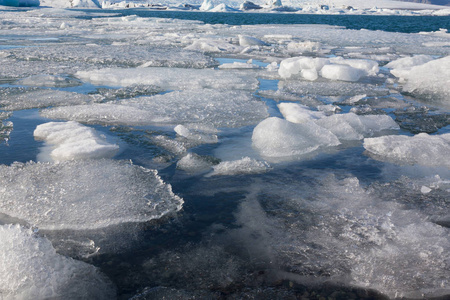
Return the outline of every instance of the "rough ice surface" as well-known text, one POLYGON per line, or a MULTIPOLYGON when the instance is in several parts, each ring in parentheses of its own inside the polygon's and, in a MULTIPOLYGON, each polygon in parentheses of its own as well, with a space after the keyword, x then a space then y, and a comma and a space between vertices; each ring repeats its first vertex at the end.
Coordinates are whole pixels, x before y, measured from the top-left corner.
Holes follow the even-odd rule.
POLYGON ((84 104, 93 101, 93 99, 87 95, 71 92, 46 89, 32 88, 0 88, 0 107, 5 110, 18 110, 34 108, 42 108, 52 106, 84 104))
POLYGON ((88 123, 107 124, 144 125, 149 124, 171 124, 202 123, 211 125, 215 127, 238 127, 257 123, 267 116, 267 109, 264 103, 253 98, 250 93, 242 91, 198 89, 189 91, 179 91, 148 97, 142 97, 135 99, 130 99, 107 103, 88 105, 53 108, 41 111, 41 115, 49 118, 69 120, 88 123))
POLYGON ((31 229, 22 227, 18 225, 0 225, 0 238, 2 242, 0 246, 0 271, 2 275, 0 279, 0 288, 2 299, 78 299, 83 298, 88 299, 114 299, 116 294, 111 282, 97 269, 92 265, 63 256, 57 253, 48 239, 37 234, 31 229))
POLYGON ((434 60, 412 67, 408 70, 402 69, 396 72, 396 69, 391 71, 395 76, 400 77, 401 80, 406 82, 403 88, 405 91, 434 102, 442 102, 447 105, 449 105, 448 99, 450 95, 449 87, 450 83, 450 56, 434 60))
POLYGON ((209 170, 212 166, 212 162, 209 161, 194 153, 188 153, 188 154, 181 158, 177 163, 177 168, 185 171, 193 173, 205 171, 209 170))
POLYGON ((315 123, 329 130, 341 140, 360 140, 365 137, 369 137, 384 130, 396 130, 400 129, 398 125, 390 116, 384 115, 367 115, 359 116, 353 113, 347 113, 343 114, 337 114, 319 119, 315 123))
POLYGON ((432 166, 444 166, 450 169, 450 163, 448 159, 448 155, 450 152, 450 134, 433 135, 429 135, 425 133, 420 133, 414 136, 398 136, 394 135, 390 136, 385 136, 374 138, 368 138, 364 139, 364 147, 373 157, 377 159, 389 161, 400 164, 406 164, 432 166))
POLYGON ((82 84, 78 80, 69 78, 63 76, 51 75, 35 75, 16 81, 15 84, 20 85, 28 86, 43 87, 65 87, 76 86, 82 84))
POLYGON ((9 118, 11 114, 6 112, 0 112, 0 144, 5 141, 7 142, 11 133, 13 129, 13 123, 10 121, 5 121, 5 119, 9 118))
POLYGON ((218 143, 218 138, 216 134, 214 134, 218 131, 213 128, 205 128, 205 126, 196 126, 188 125, 186 126, 182 125, 178 125, 173 129, 177 134, 195 143, 203 144, 204 143, 218 143))
POLYGON ((57 230, 64 229, 82 230, 87 229, 95 229, 128 222, 143 222, 162 217, 168 213, 177 211, 182 208, 183 200, 173 193, 170 186, 162 181, 155 170, 146 169, 126 162, 103 159, 97 160, 75 160, 56 163, 15 163, 10 166, 0 165, 0 212, 12 217, 20 219, 41 229, 57 230))
POLYGON ((125 69, 104 69, 93 71, 81 71, 76 73, 76 76, 83 80, 99 85, 118 86, 127 86, 137 84, 155 85, 164 89, 173 90, 197 89, 202 88, 220 89, 226 86, 231 90, 254 90, 258 87, 258 82, 254 76, 240 72, 232 71, 220 71, 209 69, 199 70, 193 69, 171 68, 129 68, 125 69))
POLYGON ((297 124, 276 117, 272 117, 263 121, 256 126, 253 132, 252 139, 252 144, 254 148, 258 150, 263 157, 269 160, 286 159, 307 154, 321 148, 336 146, 340 144, 338 138, 328 130, 312 122, 297 124))
POLYGON ((234 161, 223 161, 217 165, 213 166, 213 171, 207 176, 228 175, 247 174, 262 173, 266 172, 270 167, 269 163, 262 161, 258 161, 249 157, 243 157, 242 159, 234 161))
POLYGON ((119 146, 116 144, 109 143, 106 136, 100 134, 92 128, 87 127, 73 121, 67 122, 51 122, 39 125, 38 125, 33 134, 36 140, 44 140, 51 148, 49 155, 53 161, 60 161, 76 159, 87 159, 110 158, 116 155, 119 150, 119 146))

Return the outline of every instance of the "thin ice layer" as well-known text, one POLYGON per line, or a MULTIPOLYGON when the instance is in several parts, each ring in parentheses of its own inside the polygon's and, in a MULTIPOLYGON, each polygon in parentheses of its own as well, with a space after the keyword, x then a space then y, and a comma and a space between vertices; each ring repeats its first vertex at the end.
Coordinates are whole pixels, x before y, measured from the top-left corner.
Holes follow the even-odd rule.
POLYGON ((270 169, 270 165, 266 162, 262 161, 258 161, 249 157, 244 157, 238 160, 232 161, 224 161, 213 167, 213 172, 208 176, 225 175, 250 174, 263 173, 270 169))
POLYGON ((93 266, 61 255, 57 254, 50 241, 44 237, 39 236, 31 230, 17 225, 1 225, 0 230, 0 269, 0 289, 3 300, 29 299, 115 299, 115 291, 110 281, 93 266))
POLYGON ((203 88, 222 89, 225 87, 230 90, 255 90, 258 86, 258 82, 253 73, 248 74, 242 71, 228 70, 224 71, 209 69, 204 69, 200 70, 194 69, 172 68, 131 68, 125 69, 111 68, 109 69, 103 69, 92 71, 80 71, 76 73, 76 76, 83 80, 99 85, 118 86, 126 86, 138 84, 153 85, 170 90, 187 90, 203 88))
POLYGON ((59 161, 75 159, 87 159, 110 158, 116 155, 120 147, 116 144, 109 143, 106 136, 98 133, 95 129, 84 126, 76 122, 70 121, 68 122, 51 122, 39 125, 37 127, 34 132, 34 139, 43 140, 48 144, 52 145, 49 155, 55 161, 59 161))
POLYGON ((117 101, 112 103, 53 108, 41 111, 42 116, 54 119, 72 120, 87 123, 138 125, 165 124, 175 124, 200 123, 209 124, 215 127, 237 127, 256 124, 268 115, 266 107, 264 103, 255 99, 249 92, 231 90, 214 90, 204 89, 178 92, 178 91, 150 97, 142 97, 135 99, 117 101))
POLYGON ((377 159, 390 161, 401 164, 415 164, 438 167, 439 166, 443 166, 450 168, 449 154, 450 152, 450 134, 434 135, 429 135, 425 133, 420 133, 412 137, 408 136, 396 136, 396 135, 373 138, 368 138, 364 139, 364 148, 377 159))
POLYGON ((0 107, 5 110, 18 110, 34 108, 42 108, 52 106, 71 105, 84 104, 92 101, 92 98, 87 95, 71 92, 55 90, 34 88, 0 88, 0 107))
POLYGON ((48 163, 15 163, 10 166, 0 166, 0 212, 13 217, 18 218, 42 229, 56 230, 63 229, 81 230, 86 229, 94 229, 127 222, 143 222, 159 218, 170 212, 178 211, 182 206, 183 200, 172 192, 171 186, 163 182, 156 171, 133 165, 127 162, 102 159, 98 160, 77 160, 61 162, 56 164, 48 163))
POLYGON ((276 117, 272 117, 263 121, 256 126, 253 132, 252 139, 252 144, 254 148, 258 150, 261 155, 267 159, 285 158, 285 159, 310 153, 321 148, 329 147, 339 145, 340 143, 337 137, 327 129, 317 125, 313 122, 309 122, 300 124, 293 123, 276 117))
POLYGON ((12 132, 13 128, 13 123, 10 121, 3 121, 8 118, 9 118, 11 114, 6 112, 0 112, 0 144, 4 141, 8 141, 10 133, 12 132))

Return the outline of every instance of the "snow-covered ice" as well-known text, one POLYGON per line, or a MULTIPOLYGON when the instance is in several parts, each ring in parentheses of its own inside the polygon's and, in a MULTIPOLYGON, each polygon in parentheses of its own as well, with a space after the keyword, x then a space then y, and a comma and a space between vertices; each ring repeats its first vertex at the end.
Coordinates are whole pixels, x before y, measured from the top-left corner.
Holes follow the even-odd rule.
POLYGON ((23 220, 32 225, 42 229, 54 230, 67 229, 79 230, 94 229, 129 222, 143 222, 162 217, 168 213, 180 210, 184 201, 172 192, 171 186, 163 182, 156 171, 133 165, 128 162, 103 159, 97 160, 81 160, 63 161, 56 164, 50 163, 15 163, 10 166, 0 165, 0 212, 9 216, 23 220))
POLYGON ((87 127, 73 121, 67 122, 51 122, 38 125, 34 132, 35 139, 39 140, 43 140, 48 144, 50 148, 48 152, 41 153, 40 158, 49 155, 52 160, 59 161, 77 159, 111 158, 117 154, 119 150, 119 145, 108 142, 108 137, 97 132, 92 128, 87 127))

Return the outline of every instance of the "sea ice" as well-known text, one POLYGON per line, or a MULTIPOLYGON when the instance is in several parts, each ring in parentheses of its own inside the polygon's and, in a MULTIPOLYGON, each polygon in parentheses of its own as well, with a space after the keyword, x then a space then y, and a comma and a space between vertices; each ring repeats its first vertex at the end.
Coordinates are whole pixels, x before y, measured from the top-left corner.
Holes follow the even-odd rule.
POLYGON ((177 163, 176 167, 187 172, 194 173, 200 172, 208 170, 213 166, 212 162, 194 153, 188 153, 188 154, 181 158, 177 163))
POLYGON ((248 47, 251 46, 269 46, 267 43, 261 40, 251 36, 239 35, 239 42, 240 46, 248 47))
POLYGON ((450 169, 450 162, 447 155, 450 153, 450 134, 434 135, 429 135, 425 133, 420 133, 414 136, 399 136, 395 135, 364 139, 364 148, 376 159, 389 161, 400 164, 415 164, 435 167, 444 166, 450 169))
POLYGON ((5 141, 7 142, 9 138, 9 136, 13 129, 13 123, 10 121, 3 121, 6 119, 10 117, 11 115, 11 113, 4 112, 0 112, 0 144, 5 141))
POLYGON ((315 121, 315 123, 327 129, 334 134, 341 140, 360 140, 364 138, 386 130, 399 130, 400 128, 396 122, 389 116, 385 115, 357 115, 353 113, 346 113, 342 114, 337 114, 325 117, 315 121))
POLYGON ((42 229, 55 230, 68 229, 77 230, 96 229, 128 222, 143 222, 160 218, 166 214, 180 210, 184 201, 172 192, 171 186, 163 182, 156 171, 133 165, 127 162, 104 159, 97 160, 75 160, 56 163, 15 163, 10 166, 0 165, 0 212, 9 216, 23 220, 42 229))
POLYGON ((68 87, 82 85, 78 80, 69 78, 64 76, 51 75, 45 74, 40 75, 36 75, 21 79, 15 82, 16 85, 32 86, 37 87, 68 87))
POLYGON ((270 169, 270 165, 266 162, 262 161, 258 161, 249 157, 243 157, 242 159, 233 161, 223 161, 217 165, 213 166, 213 171, 207 176, 226 175, 251 174, 259 173, 263 173, 270 169))
POLYGON ((33 230, 16 225, 0 225, 0 232, 0 271, 2 275, 0 279, 0 288, 2 299, 8 300, 21 299, 115 299, 116 295, 115 290, 110 281, 92 265, 63 256, 57 253, 48 239, 37 234, 33 230))
POLYGON ((269 160, 286 159, 307 154, 321 148, 340 145, 340 143, 337 137, 328 130, 312 122, 297 124, 276 117, 272 117, 263 121, 256 126, 253 132, 252 139, 252 144, 254 148, 258 150, 263 157, 269 160))
POLYGON ((208 127, 206 131, 203 130, 204 128, 196 126, 195 125, 177 125, 174 129, 175 132, 179 135, 195 143, 201 144, 206 143, 216 143, 218 142, 218 138, 216 134, 217 130, 210 131, 208 127))
POLYGON ((437 59, 412 67, 409 69, 401 69, 398 71, 395 69, 391 71, 395 76, 399 77, 404 82, 406 82, 403 87, 404 91, 414 94, 434 102, 441 102, 448 105, 449 104, 448 99, 450 96, 450 89, 448 88, 450 85, 450 56, 448 56, 443 58, 437 59))
POLYGON ((201 89, 167 93, 150 97, 143 97, 107 103, 53 108, 41 111, 41 115, 49 118, 56 119, 72 120, 85 123, 135 125, 150 125, 167 124, 180 125, 192 123, 208 124, 214 127, 239 127, 258 123, 268 115, 266 105, 261 101, 256 100, 249 92, 235 91, 231 90, 217 90, 201 89))
POLYGON ((94 84, 113 86, 126 86, 138 84, 154 85, 165 89, 172 90, 197 89, 202 88, 220 89, 225 86, 230 90, 254 90, 258 87, 258 82, 254 75, 247 74, 242 71, 235 71, 231 70, 223 71, 208 69, 197 70, 195 69, 171 68, 139 68, 117 69, 111 68, 92 71, 80 71, 76 73, 76 76, 83 80, 88 81, 94 84))
MULTIPOLYGON (((51 122, 43 124, 37 126, 34 132, 35 139, 40 140, 44 140, 47 144, 52 145, 48 155, 55 161, 59 161, 77 159, 87 159, 110 158, 116 155, 119 150, 119 145, 107 142, 108 138, 104 135, 99 134, 95 129, 85 126, 73 121, 67 122, 51 122)), ((40 154, 41 157, 46 154, 40 154)))
POLYGON ((352 67, 348 65, 334 64, 329 64, 322 67, 320 72, 321 76, 328 79, 333 80, 347 81, 354 82, 358 81, 364 74, 362 70, 352 67))
POLYGON ((324 112, 314 111, 307 107, 307 106, 295 103, 281 103, 277 105, 280 111, 284 118, 290 122, 295 123, 304 123, 308 122, 312 120, 319 119, 325 116, 324 112))
POLYGON ((3 88, 0 88, 0 107, 4 110, 18 110, 34 108, 41 108, 53 106, 85 104, 93 101, 94 99, 87 95, 73 92, 46 89, 32 88, 18 88, 14 87, 12 88, 7 87, 3 88))

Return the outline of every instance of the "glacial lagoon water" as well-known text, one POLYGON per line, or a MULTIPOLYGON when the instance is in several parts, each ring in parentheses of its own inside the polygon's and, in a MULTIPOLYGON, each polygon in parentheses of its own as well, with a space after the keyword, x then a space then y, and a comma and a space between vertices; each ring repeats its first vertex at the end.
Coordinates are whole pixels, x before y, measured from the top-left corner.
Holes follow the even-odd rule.
POLYGON ((347 27, 316 25, 308 15, 304 24, 293 24, 288 15, 271 14, 270 21, 249 21, 268 16, 256 14, 191 13, 202 20, 183 20, 188 12, 113 11, 32 9, 7 9, 0 20, 0 240, 0 298, 112 299, 329 299, 444 298, 450 296, 450 254, 449 87, 450 34, 438 28, 448 28, 448 18, 416 18, 413 29, 386 29, 384 17, 370 16, 370 28, 339 24, 343 18, 352 24, 362 23, 359 16, 320 16, 325 23, 347 27), (427 26, 437 21, 437 28, 427 26))

